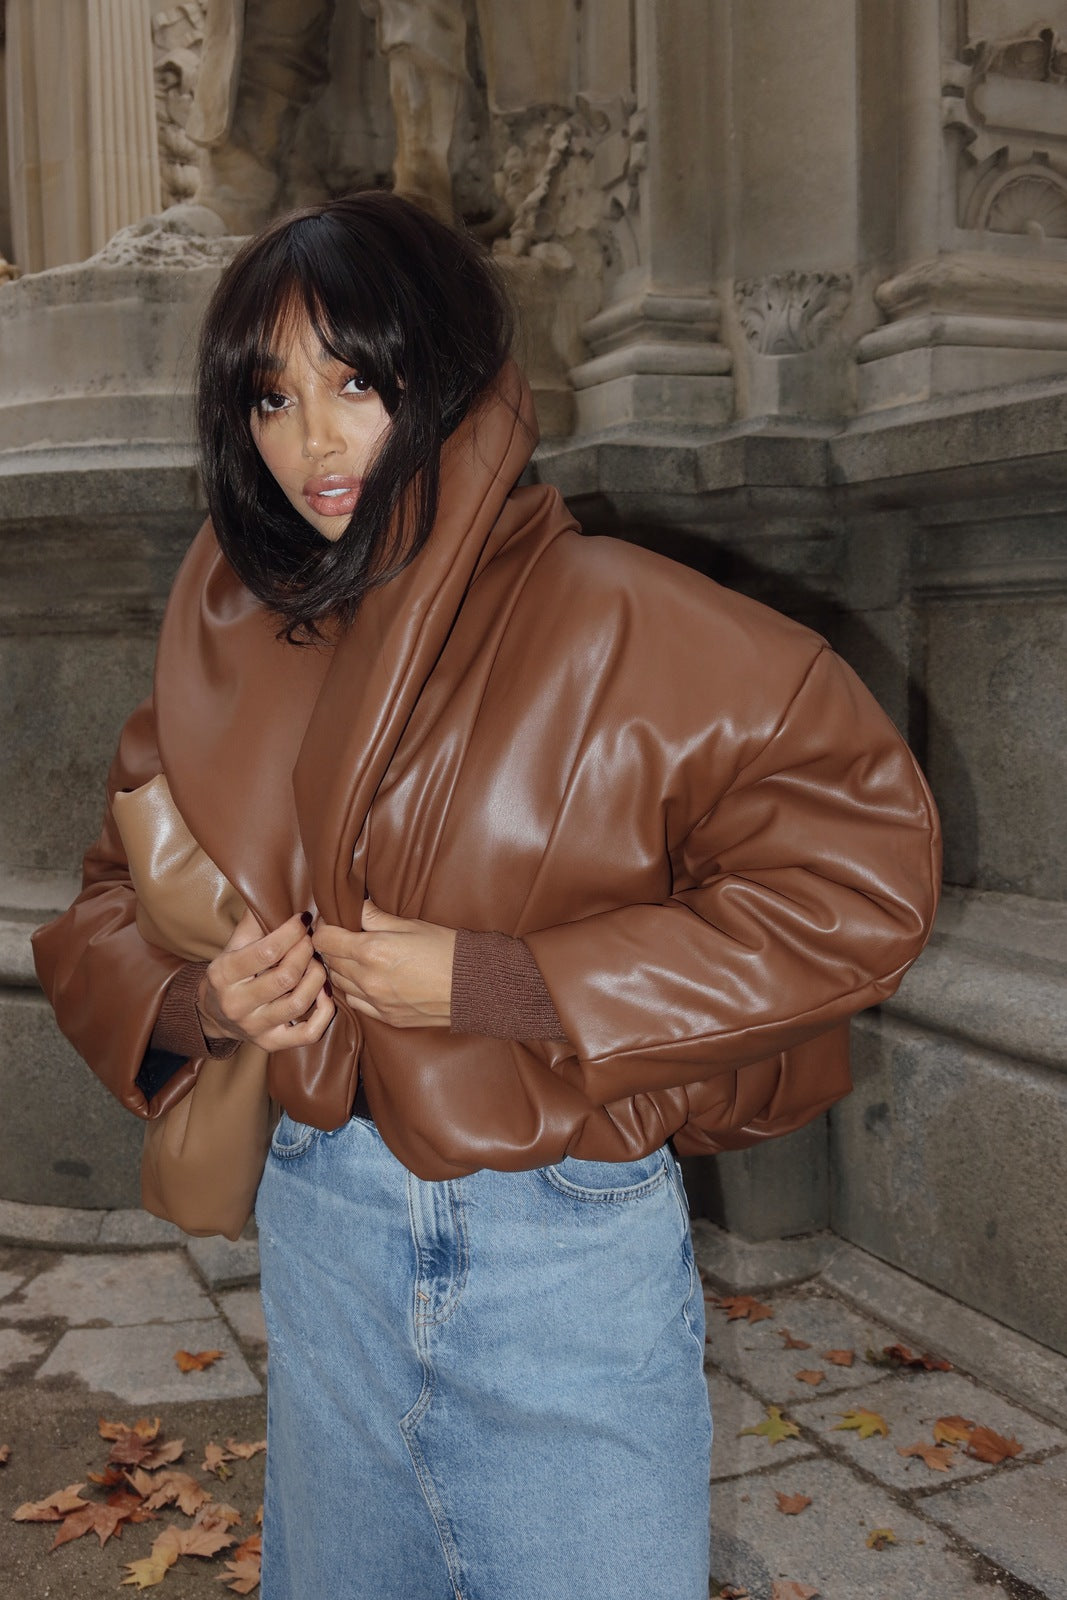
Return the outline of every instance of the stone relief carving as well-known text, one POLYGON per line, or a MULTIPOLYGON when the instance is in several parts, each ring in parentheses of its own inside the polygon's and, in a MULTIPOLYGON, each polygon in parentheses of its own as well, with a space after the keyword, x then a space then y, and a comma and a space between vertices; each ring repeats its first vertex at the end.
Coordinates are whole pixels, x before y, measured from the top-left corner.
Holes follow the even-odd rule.
POLYGON ((1067 238, 1067 98, 1062 89, 1067 80, 1067 40, 1051 27, 1038 23, 1012 37, 962 39, 957 59, 944 64, 943 123, 960 134, 959 223, 965 228, 1043 238, 1067 238))
POLYGON ((200 181, 198 148, 189 137, 187 130, 199 71, 206 24, 206 7, 202 0, 188 0, 184 4, 153 14, 152 21, 155 91, 160 159, 161 192, 164 207, 190 201, 195 195, 200 181))
POLYGON ((778 356, 797 354, 814 349, 821 343, 844 314, 851 294, 852 281, 849 274, 793 272, 737 282, 734 290, 739 320, 749 342, 761 354, 778 356))

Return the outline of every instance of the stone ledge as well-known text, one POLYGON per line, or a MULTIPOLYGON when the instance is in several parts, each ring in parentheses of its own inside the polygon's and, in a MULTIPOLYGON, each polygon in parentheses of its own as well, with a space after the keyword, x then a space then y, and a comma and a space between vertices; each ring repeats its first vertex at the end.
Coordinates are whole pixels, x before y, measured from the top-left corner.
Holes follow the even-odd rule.
POLYGON ((157 1249, 163 1246, 181 1246, 188 1243, 186 1236, 174 1225, 140 1210, 93 1210, 29 1204, 0 1198, 0 1242, 10 1245, 56 1249, 78 1248, 101 1250, 157 1249))
POLYGON ((949 1035, 1003 1055, 1067 1071, 1064 1022, 1067 990, 1067 905, 996 893, 974 893, 947 888, 929 946, 884 1008, 887 1012, 936 1033, 949 1035))

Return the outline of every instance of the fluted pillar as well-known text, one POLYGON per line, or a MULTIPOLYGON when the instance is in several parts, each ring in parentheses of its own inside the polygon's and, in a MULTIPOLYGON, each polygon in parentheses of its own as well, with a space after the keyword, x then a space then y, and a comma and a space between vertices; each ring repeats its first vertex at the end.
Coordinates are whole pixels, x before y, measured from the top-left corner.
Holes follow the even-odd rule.
POLYGON ((149 14, 142 0, 8 0, 6 68, 12 236, 17 263, 30 272, 87 258, 121 227, 157 210, 161 204, 149 14))

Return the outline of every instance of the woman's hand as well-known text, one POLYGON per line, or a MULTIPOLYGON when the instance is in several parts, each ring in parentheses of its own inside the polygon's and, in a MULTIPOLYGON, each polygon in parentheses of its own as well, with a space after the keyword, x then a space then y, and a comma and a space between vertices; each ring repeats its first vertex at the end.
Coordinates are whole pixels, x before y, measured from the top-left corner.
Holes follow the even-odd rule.
POLYGON ((456 931, 423 921, 399 918, 382 911, 369 900, 364 903, 361 932, 354 933, 339 927, 321 924, 313 933, 314 947, 326 963, 332 983, 353 1009, 395 1027, 446 1027, 450 1026, 452 969, 456 931))
POLYGON ((196 1004, 205 1036, 250 1042, 269 1052, 314 1042, 324 1034, 335 1012, 323 965, 315 959, 312 942, 303 918, 298 914, 265 936, 253 913, 246 911, 222 953, 210 963, 198 989, 196 1004))

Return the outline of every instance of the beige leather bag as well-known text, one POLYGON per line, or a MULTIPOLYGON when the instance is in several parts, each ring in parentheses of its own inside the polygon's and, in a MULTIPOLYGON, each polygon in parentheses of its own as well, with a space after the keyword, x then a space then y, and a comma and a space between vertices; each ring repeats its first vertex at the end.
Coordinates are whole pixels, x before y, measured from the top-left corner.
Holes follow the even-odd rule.
MULTIPOLYGON (((221 1234, 236 1240, 250 1218, 277 1114, 266 1089, 267 1052, 247 1043, 227 1060, 205 1059, 192 1089, 166 1113, 146 1124, 141 1173, 141 1198, 144 1209, 175 1224, 191 1235, 221 1234)), ((112 811, 124 845, 137 898, 137 928, 148 942, 192 961, 210 960, 222 950, 245 909, 242 898, 192 837, 173 801, 165 775, 161 774, 137 790, 115 794, 112 811)))

